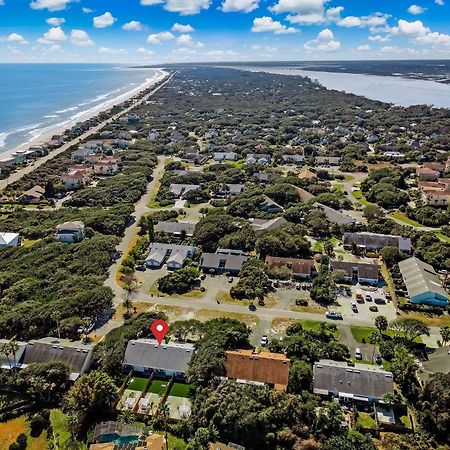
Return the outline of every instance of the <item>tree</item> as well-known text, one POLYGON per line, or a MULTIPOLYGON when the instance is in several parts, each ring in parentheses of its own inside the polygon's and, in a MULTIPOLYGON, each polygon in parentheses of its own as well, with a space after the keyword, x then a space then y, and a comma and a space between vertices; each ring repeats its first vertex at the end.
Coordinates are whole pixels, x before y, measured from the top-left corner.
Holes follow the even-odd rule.
POLYGON ((130 316, 130 311, 133 307, 133 302, 131 298, 127 295, 123 300, 122 305, 125 310, 126 310, 125 317, 129 318, 130 316))
POLYGON ((380 315, 375 318, 375 325, 376 327, 379 331, 381 333, 387 330, 388 328, 388 321, 386 317, 381 315, 380 315))
POLYGON ((369 336, 369 341, 373 346, 372 361, 371 359, 373 365, 373 363, 374 357, 376 349, 376 346, 379 345, 383 338, 380 332, 379 331, 377 332, 372 332, 369 336))
POLYGON ((230 293, 233 298, 242 299, 247 299, 251 300, 255 299, 264 300, 265 291, 270 285, 270 281, 266 273, 264 262, 257 259, 250 259, 244 263, 241 271, 239 280, 237 284, 231 288, 230 293))
POLYGON ((337 298, 336 287, 332 273, 328 271, 322 271, 318 276, 313 279, 312 287, 310 291, 310 295, 312 299, 320 303, 326 304, 330 304, 334 302, 337 298))
POLYGON ((389 267, 391 267, 395 264, 402 260, 402 255, 399 249, 396 247, 387 246, 380 250, 380 254, 383 260, 386 264, 389 267))
POLYGON ((68 409, 73 412, 85 412, 90 413, 99 412, 103 413, 109 410, 118 397, 118 390, 113 380, 105 373, 98 371, 92 371, 78 379, 67 394, 65 399, 68 409))
POLYGON ((213 425, 208 428, 198 428, 196 431, 194 436, 189 440, 187 445, 186 450, 207 450, 210 448, 209 445, 210 442, 215 442, 218 437, 218 431, 213 425))
POLYGON ((350 431, 345 434, 338 436, 334 436, 324 442, 323 450, 376 450, 376 447, 371 438, 370 435, 364 435, 356 431, 350 431))
POLYGON ((311 365, 304 361, 298 360, 293 363, 290 370, 288 386, 287 392, 297 394, 303 391, 310 391, 313 379, 313 375, 311 365))
POLYGON ((203 328, 203 323, 196 319, 190 319, 188 320, 178 321, 171 324, 170 329, 170 334, 174 336, 176 340, 183 342, 187 342, 186 341, 189 335, 200 337, 202 336, 203 328))
POLYGON ((402 317, 395 320, 390 323, 390 328, 395 331, 398 337, 404 336, 407 341, 411 344, 419 337, 422 335, 430 336, 430 327, 423 321, 419 319, 410 318, 406 317, 402 317))
POLYGON ((450 326, 445 326, 447 325, 440 327, 440 333, 442 340, 442 345, 445 346, 450 340, 450 326))
POLYGON ((384 213, 382 209, 377 205, 368 205, 364 208, 363 213, 364 217, 369 221, 380 218, 384 217, 384 213))
POLYGON ((159 411, 163 419, 164 427, 165 440, 166 450, 170 449, 169 448, 168 445, 168 433, 167 428, 168 420, 170 417, 170 413, 169 406, 166 404, 168 403, 164 403, 160 406, 159 411))
POLYGON ((399 384, 408 395, 411 391, 416 379, 416 373, 418 369, 418 365, 413 355, 411 355, 403 345, 396 345, 394 349, 394 356, 391 362, 391 370, 394 376, 395 381, 399 384))

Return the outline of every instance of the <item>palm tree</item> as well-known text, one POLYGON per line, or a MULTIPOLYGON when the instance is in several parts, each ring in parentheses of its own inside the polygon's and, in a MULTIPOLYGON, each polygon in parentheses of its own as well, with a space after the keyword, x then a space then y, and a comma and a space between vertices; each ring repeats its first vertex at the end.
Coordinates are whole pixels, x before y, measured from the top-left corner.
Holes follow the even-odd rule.
POLYGON ((18 343, 15 339, 15 337, 11 338, 11 339, 8 344, 9 350, 13 356, 14 362, 14 368, 16 368, 17 364, 16 358, 17 352, 18 352, 20 347, 18 343))
POLYGON ((371 361, 373 365, 373 363, 376 347, 383 339, 381 333, 379 332, 372 332, 369 336, 369 341, 373 346, 372 361, 371 361))
POLYGON ((380 333, 387 330, 388 326, 388 321, 386 317, 381 315, 380 315, 375 318, 375 325, 377 329, 378 329, 380 333))
POLYGON ((121 412, 118 419, 118 422, 122 424, 130 424, 134 423, 135 419, 134 416, 131 411, 127 410, 125 410, 121 412))
POLYGON ((442 326, 440 329, 441 339, 442 337, 442 343, 444 347, 450 340, 450 326, 442 326))
POLYGON ((130 311, 133 307, 133 303, 131 298, 127 296, 123 301, 122 306, 123 304, 124 309, 126 309, 126 316, 129 317, 130 315, 130 311))
POLYGON ((168 444, 168 440, 167 425, 168 419, 170 415, 170 411, 168 406, 165 402, 164 404, 160 406, 160 412, 163 418, 164 424, 164 429, 166 445, 166 450, 169 450, 168 444))

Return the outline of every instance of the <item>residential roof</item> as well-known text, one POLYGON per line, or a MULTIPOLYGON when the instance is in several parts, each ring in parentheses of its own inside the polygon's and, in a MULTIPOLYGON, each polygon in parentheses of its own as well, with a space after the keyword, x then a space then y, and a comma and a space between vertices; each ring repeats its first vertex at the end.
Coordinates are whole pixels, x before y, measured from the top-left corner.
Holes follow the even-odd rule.
POLYGON ((244 263, 248 260, 248 256, 240 255, 227 254, 207 253, 202 253, 200 264, 201 268, 212 268, 217 269, 222 268, 225 272, 226 270, 235 271, 240 271, 244 263))
POLYGON ((288 221, 282 217, 276 217, 276 218, 268 220, 252 218, 250 221, 253 228, 256 232, 261 232, 269 230, 275 229, 288 223, 288 221))
POLYGON ((341 158, 342 157, 334 156, 318 156, 315 158, 315 162, 319 164, 327 163, 328 164, 340 164, 341 158))
POLYGON ((313 260, 293 258, 289 258, 266 256, 266 263, 269 268, 277 268, 288 267, 292 269, 292 274, 306 275, 310 275, 313 270, 314 272, 315 266, 313 260))
POLYGON ((266 352, 256 353, 252 350, 225 351, 226 361, 225 365, 227 377, 242 380, 258 382, 277 385, 282 387, 286 387, 288 383, 290 366, 290 360, 283 354, 266 352))
POLYGON ((183 222, 178 222, 165 221, 159 222, 156 226, 156 232, 162 232, 170 234, 180 234, 184 232, 186 233, 186 236, 192 236, 194 232, 195 227, 195 223, 183 222))
POLYGON ((180 184, 172 183, 170 186, 170 190, 175 196, 179 196, 188 192, 192 190, 198 189, 201 187, 198 185, 184 184, 180 184))
POLYGON ((39 185, 37 185, 24 192, 20 197, 24 197, 26 196, 30 197, 41 198, 45 193, 45 188, 39 185))
POLYGON ((129 341, 123 362, 124 365, 145 367, 150 369, 171 371, 175 372, 186 373, 190 362, 194 353, 194 345, 187 343, 174 343, 162 344, 160 347, 155 339, 139 339, 129 341))
POLYGON ((264 199, 264 201, 263 205, 266 206, 270 207, 272 209, 274 208, 280 210, 284 210, 284 208, 276 202, 270 198, 266 195, 263 195, 264 199))
POLYGON ((86 370, 92 357, 93 345, 85 345, 79 342, 73 342, 66 340, 60 340, 53 338, 42 338, 44 339, 29 341, 24 352, 23 357, 19 362, 23 365, 27 365, 37 363, 46 363, 52 361, 60 361, 65 363, 70 367, 72 374, 71 378, 75 379, 86 370))
POLYGON ((73 221, 69 222, 66 222, 62 224, 61 224, 56 227, 57 231, 68 230, 66 229, 72 230, 76 229, 77 230, 81 230, 85 228, 85 226, 83 222, 81 221, 73 221))
POLYGON ((295 186, 294 186, 298 194, 299 198, 302 202, 307 202, 310 200, 314 199, 315 197, 314 195, 302 188, 295 186))
POLYGON ((341 212, 321 203, 315 202, 314 206, 324 211, 326 218, 329 222, 334 223, 340 225, 347 225, 355 223, 356 221, 355 219, 341 212))
POLYGON ((318 394, 327 395, 333 391, 335 395, 342 394, 349 394, 346 396, 380 399, 388 392, 393 392, 393 374, 375 366, 356 363, 354 367, 348 366, 346 362, 342 362, 327 360, 322 360, 314 364, 314 393, 318 394))
POLYGON ((346 232, 343 236, 343 245, 350 245, 354 243, 359 246, 363 246, 372 249, 380 249, 387 246, 397 247, 402 251, 411 252, 411 239, 395 235, 388 235, 365 232, 346 232))
POLYGON ((364 279, 368 279, 377 280, 380 274, 381 266, 375 264, 359 263, 348 262, 340 261, 332 261, 331 266, 333 270, 342 270, 346 272, 346 276, 351 277, 353 270, 358 270, 358 277, 364 279))
POLYGON ((434 292, 443 296, 448 300, 450 299, 449 295, 440 282, 434 269, 432 266, 415 257, 412 257, 400 262, 399 267, 410 297, 413 297, 428 292, 434 292))
POLYGON ((6 246, 4 245, 10 245, 19 235, 18 233, 0 232, 0 245, 6 246))

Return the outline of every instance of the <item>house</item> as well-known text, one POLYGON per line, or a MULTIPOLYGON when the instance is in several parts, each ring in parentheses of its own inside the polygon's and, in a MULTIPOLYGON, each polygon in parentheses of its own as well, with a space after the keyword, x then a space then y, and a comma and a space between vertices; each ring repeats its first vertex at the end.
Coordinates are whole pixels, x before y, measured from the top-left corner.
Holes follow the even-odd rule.
POLYGON ((254 174, 254 176, 257 180, 258 182, 263 183, 267 183, 272 181, 282 176, 281 175, 281 174, 274 172, 259 172, 254 174))
POLYGON ((214 161, 235 161, 237 158, 237 153, 233 152, 215 152, 213 156, 214 161))
POLYGON ((60 179, 64 186, 66 190, 73 190, 83 188, 88 184, 89 180, 89 176, 83 171, 78 170, 74 170, 61 175, 60 179))
POLYGON ((309 192, 302 188, 295 186, 294 186, 297 192, 300 201, 305 203, 315 199, 315 196, 309 192))
POLYGON ((268 197, 268 196, 264 195, 264 200, 260 207, 261 210, 270 213, 276 213, 283 212, 284 208, 280 205, 268 197))
POLYGON ((216 195, 220 197, 226 197, 235 196, 241 194, 245 189, 245 185, 243 184, 234 184, 226 183, 220 185, 218 190, 216 191, 216 195))
POLYGON ((443 174, 445 170, 445 164, 438 162, 424 162, 423 164, 423 168, 425 168, 432 169, 437 171, 441 174, 443 174))
POLYGON ((282 217, 278 217, 269 220, 259 219, 253 218, 249 219, 250 223, 256 234, 262 233, 266 231, 275 229, 280 227, 288 223, 288 221, 282 217))
POLYGON ((97 175, 101 175, 105 176, 110 175, 114 175, 119 172, 119 166, 117 160, 110 160, 106 158, 103 159, 93 164, 94 169, 94 173, 97 175))
POLYGON ((302 179, 311 180, 316 178, 317 177, 316 173, 307 168, 306 168, 300 172, 298 176, 298 178, 302 179))
POLYGON ((339 166, 341 163, 341 157, 335 156, 318 156, 316 157, 315 158, 315 164, 319 166, 326 166, 324 167, 333 166, 339 166))
POLYGON ((56 238, 62 242, 67 243, 74 243, 81 242, 85 237, 85 226, 83 222, 79 221, 74 221, 72 222, 66 222, 57 226, 56 229, 56 238))
POLYGON ((200 185, 180 184, 176 184, 172 183, 169 188, 170 192, 177 198, 183 198, 184 195, 188 192, 193 190, 200 189, 200 185))
POLYGON ((43 198, 45 194, 45 188, 41 186, 37 185, 32 188, 26 191, 21 195, 18 197, 18 201, 23 204, 38 204, 43 198))
POLYGON ((93 354, 93 344, 83 344, 80 342, 72 342, 68 340, 61 340, 50 337, 41 339, 30 341, 27 344, 22 357, 19 362, 20 368, 24 368, 32 364, 39 363, 47 363, 53 361, 60 361, 66 364, 70 368, 71 372, 70 379, 74 381, 89 369, 93 354))
POLYGON ((422 193, 421 197, 425 205, 432 206, 445 206, 450 205, 450 189, 442 190, 441 191, 430 189, 422 189, 422 193))
POLYGON ((76 150, 71 153, 72 160, 73 159, 81 162, 85 160, 86 156, 87 156, 92 153, 92 149, 88 148, 83 146, 84 147, 80 147, 76 150))
POLYGON ((417 168, 417 174, 420 180, 421 179, 431 179, 436 180, 440 177, 441 173, 438 171, 427 167, 417 168))
POLYGON ((304 155, 298 154, 283 154, 281 158, 283 163, 286 164, 293 164, 300 165, 305 163, 305 159, 304 155))
POLYGON ((208 253, 202 253, 200 260, 200 266, 202 270, 207 271, 213 271, 216 273, 222 274, 239 275, 240 272, 244 263, 248 260, 248 256, 240 254, 208 253))
POLYGON ((0 232, 0 248, 9 247, 19 247, 21 242, 20 235, 17 233, 0 232))
POLYGON ((345 272, 344 278, 346 281, 354 283, 362 283, 367 284, 376 285, 383 280, 381 273, 381 266, 374 264, 358 263, 338 261, 331 261, 331 269, 334 271, 338 270, 345 272))
POLYGON ((356 221, 355 219, 345 214, 326 205, 317 202, 312 205, 323 211, 328 222, 333 223, 339 225, 353 225, 356 221))
POLYGON ((267 154, 248 154, 246 157, 246 164, 256 164, 269 165, 271 162, 271 155, 267 154))
POLYGON ((315 265, 313 260, 293 258, 275 257, 267 256, 265 261, 267 266, 271 269, 280 269, 285 267, 291 271, 294 278, 306 279, 310 279, 316 274, 316 270, 315 265))
POLYGON ((218 133, 216 129, 213 129, 209 130, 205 133, 204 138, 207 140, 213 140, 217 138, 218 138, 218 133))
POLYGON ((449 304, 449 294, 444 288, 432 266, 415 257, 399 262, 399 268, 406 286, 411 303, 445 307, 449 304))
POLYGON ((27 160, 27 156, 25 151, 24 150, 20 150, 12 154, 12 156, 14 159, 15 166, 16 165, 20 165, 25 164, 27 160))
POLYGON ((176 270, 182 268, 185 260, 194 256, 196 249, 194 246, 170 244, 158 243, 152 243, 150 246, 149 255, 146 260, 147 267, 155 269, 156 268, 160 268, 166 262, 168 270, 176 270))
POLYGON ((253 350, 235 350, 225 352, 225 372, 227 378, 236 380, 236 382, 260 385, 266 384, 275 387, 276 390, 286 390, 289 378, 290 363, 290 359, 283 354, 267 352, 258 353, 253 350))
POLYGON ((345 402, 350 402, 379 403, 386 394, 394 392, 393 374, 377 366, 357 363, 353 367, 349 366, 345 361, 320 360, 314 364, 313 375, 314 379, 313 386, 313 393, 325 397, 333 397, 345 402))
POLYGON ((9 157, 7 157, 0 159, 0 169, 10 168, 14 166, 15 164, 15 158, 11 156, 9 157))
POLYGON ((188 237, 192 237, 194 233, 195 227, 195 223, 183 222, 178 222, 165 221, 159 222, 156 226, 156 233, 165 233, 170 235, 174 238, 178 239, 183 236, 188 237))
POLYGON ((405 155, 404 153, 397 151, 385 151, 383 154, 383 156, 387 157, 400 158, 404 157, 405 155))
POLYGON ((411 253, 411 239, 395 235, 390 235, 378 234, 367 232, 346 232, 342 237, 344 249, 351 250, 353 245, 355 245, 361 249, 368 252, 377 252, 386 246, 397 247, 402 252, 407 253, 411 253))
POLYGON ((175 377, 180 379, 184 379, 187 373, 189 364, 194 354, 195 348, 193 344, 187 343, 177 343, 171 342, 158 345, 157 341, 153 339, 138 339, 129 341, 125 353, 124 359, 122 363, 124 370, 132 370, 145 374, 153 374, 156 376, 175 377))
POLYGON ((27 344, 25 342, 21 342, 15 341, 18 346, 18 350, 13 354, 8 348, 9 340, 0 339, 0 369, 10 370, 14 368, 19 368, 20 364, 19 363, 23 355, 25 348, 27 344))

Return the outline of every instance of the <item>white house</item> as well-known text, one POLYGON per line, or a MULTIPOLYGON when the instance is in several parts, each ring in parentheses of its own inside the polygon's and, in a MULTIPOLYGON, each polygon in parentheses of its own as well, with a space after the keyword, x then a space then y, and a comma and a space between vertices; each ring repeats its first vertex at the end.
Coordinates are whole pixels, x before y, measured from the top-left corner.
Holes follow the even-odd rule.
POLYGON ((266 165, 270 164, 271 160, 271 156, 268 154, 248 154, 246 158, 246 164, 259 164, 266 165))
POLYGON ((155 269, 155 268, 159 268, 166 262, 168 270, 176 270, 182 268, 184 263, 187 258, 191 258, 194 256, 196 249, 194 246, 171 244, 157 243, 151 243, 150 248, 149 255, 146 260, 147 267, 155 269))
POLYGON ((0 248, 9 247, 19 247, 20 245, 20 235, 17 233, 0 232, 0 248))
POLYGON ((237 158, 237 153, 233 152, 215 152, 214 155, 214 161, 225 161, 223 160, 230 161, 235 161, 237 158))
POLYGON ((59 241, 66 243, 74 243, 82 241, 85 237, 85 226, 83 222, 79 221, 74 221, 72 222, 66 222, 57 226, 56 230, 56 236, 59 241))

